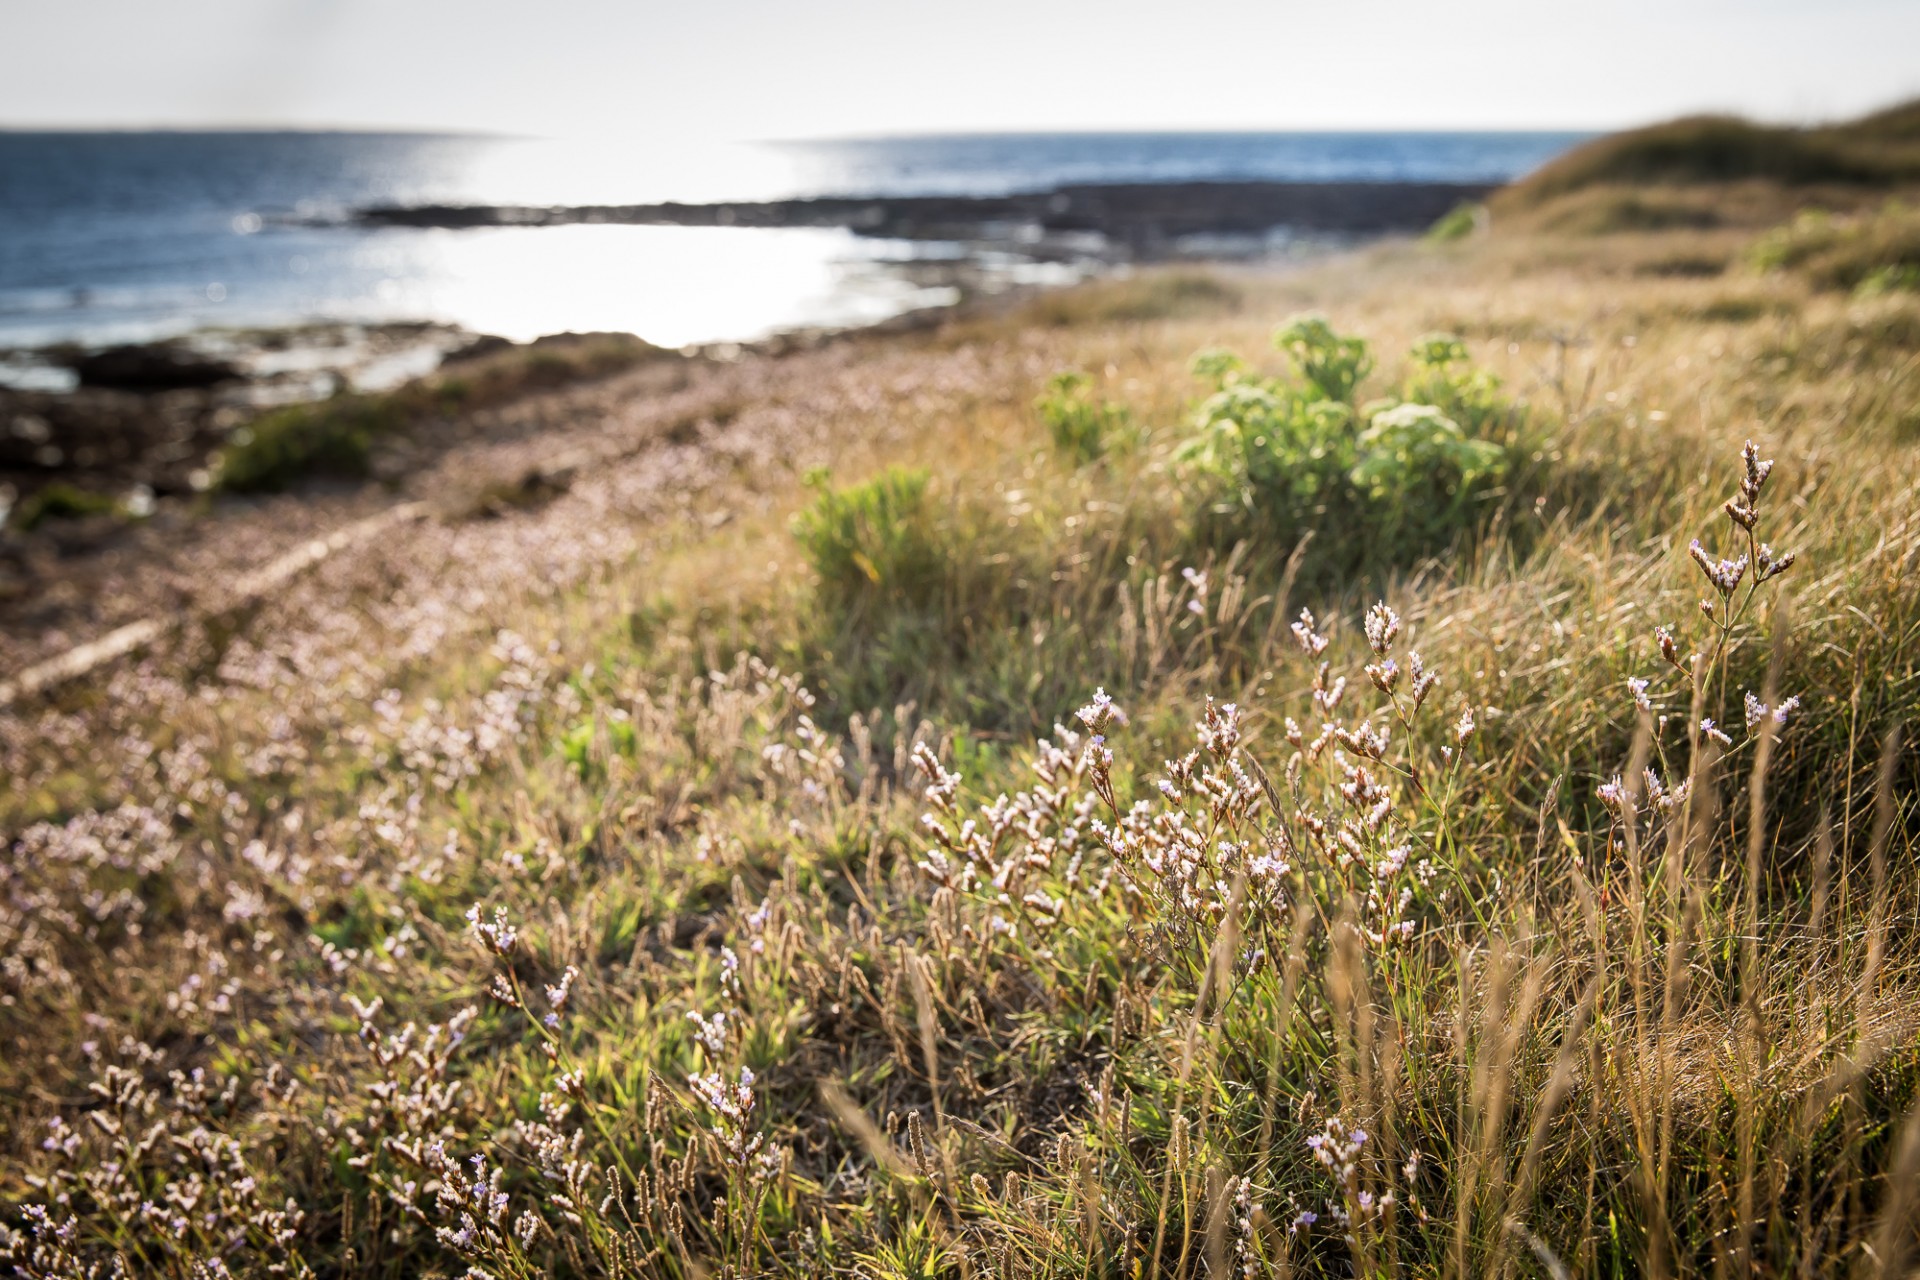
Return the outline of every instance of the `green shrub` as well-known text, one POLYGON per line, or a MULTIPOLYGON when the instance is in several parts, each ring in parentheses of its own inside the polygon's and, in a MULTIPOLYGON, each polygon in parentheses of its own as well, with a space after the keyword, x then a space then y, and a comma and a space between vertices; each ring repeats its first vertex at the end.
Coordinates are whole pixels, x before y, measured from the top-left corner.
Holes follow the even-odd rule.
POLYGON ((1131 415, 1126 407, 1094 398, 1092 378, 1078 371, 1062 371, 1050 379, 1045 390, 1034 402, 1035 409, 1058 450, 1081 464, 1101 457, 1131 425, 1131 415))
POLYGON ((1474 202, 1462 202, 1434 223, 1426 233, 1425 239, 1433 243, 1450 243, 1466 239, 1489 225, 1489 212, 1485 204, 1474 202))
POLYGON ((1324 317, 1309 315, 1297 319, 1275 334, 1274 345, 1291 357, 1303 376, 1323 400, 1351 402, 1357 385, 1373 370, 1373 360, 1364 339, 1343 337, 1336 333, 1324 317))
POLYGON ((1820 208, 1801 211, 1792 222, 1772 229, 1757 240, 1748 251, 1748 261, 1757 271, 1768 272, 1792 268, 1817 252, 1831 248, 1837 237, 1833 216, 1820 208))
POLYGON ((270 412, 236 434, 219 455, 214 481, 219 488, 239 492, 274 491, 308 475, 365 476, 368 472, 372 446, 377 437, 403 429, 406 420, 390 399, 348 395, 315 404, 290 406, 270 412))
POLYGON ((1398 397, 1403 401, 1434 406, 1460 425, 1469 436, 1484 437, 1495 434, 1511 410, 1500 391, 1499 380, 1486 370, 1474 367, 1464 343, 1452 334, 1439 333, 1427 335, 1416 342, 1409 355, 1409 370, 1398 397))
POLYGON ((1482 487, 1503 477, 1507 466, 1503 449, 1487 440, 1470 438, 1458 423, 1431 404, 1405 403, 1377 412, 1359 436, 1350 477, 1375 512, 1377 525, 1390 533, 1411 527, 1446 537, 1469 523, 1475 514, 1472 501, 1482 487))
POLYGON ((418 423, 499 405, 527 394, 583 380, 610 376, 667 354, 635 336, 616 334, 562 334, 545 337, 525 346, 511 345, 482 357, 454 360, 449 368, 385 393, 340 395, 326 401, 271 410, 239 432, 221 452, 214 473, 218 488, 239 492, 274 491, 312 475, 366 476, 374 445, 380 438, 405 432, 418 423))
POLYGON ((12 522, 19 530, 31 532, 50 519, 75 519, 117 512, 120 508, 115 499, 62 482, 56 482, 25 498, 12 513, 12 522))
POLYGON ((1248 371, 1245 363, 1237 353, 1221 348, 1209 348, 1196 353, 1191 359, 1189 368, 1192 375, 1212 385, 1215 391, 1220 391, 1245 377, 1248 371))
POLYGON ((1855 291, 1868 295, 1912 287, 1920 280, 1920 213, 1899 202, 1890 202, 1876 213, 1854 218, 1838 218, 1816 210, 1803 213, 1792 222, 1767 232, 1748 251, 1748 261, 1761 272, 1793 272, 1820 289, 1855 291))
POLYGON ((1201 406, 1196 434, 1175 455, 1204 472, 1232 481, 1241 488, 1243 502, 1270 510, 1275 499, 1284 495, 1291 506, 1315 499, 1335 485, 1353 465, 1355 439, 1352 407, 1313 396, 1283 385, 1247 380, 1224 387, 1201 406))
POLYGON ((795 517, 792 528, 818 578, 821 591, 829 601, 850 612, 875 599, 889 599, 923 607, 935 601, 945 576, 946 559, 936 535, 926 493, 930 474, 926 470, 891 467, 862 483, 835 489, 824 472, 810 475, 807 482, 818 490, 815 500, 795 517))
POLYGON ((1855 297, 1868 298, 1896 291, 1920 291, 1920 263, 1903 263, 1875 269, 1855 287, 1855 297))
POLYGON ((1395 395, 1356 409, 1351 393, 1374 364, 1365 341, 1336 334, 1323 319, 1312 317, 1289 325, 1275 338, 1302 372, 1299 380, 1253 378, 1221 352, 1197 357, 1193 368, 1217 387, 1198 412, 1194 434, 1175 455, 1207 483, 1222 488, 1209 510, 1228 521, 1228 538, 1261 532, 1284 546, 1316 528, 1338 533, 1344 568, 1381 565, 1438 549, 1474 523, 1509 470, 1520 416, 1501 394, 1495 377, 1472 366, 1463 343, 1450 335, 1431 335, 1414 346, 1406 377, 1395 395))

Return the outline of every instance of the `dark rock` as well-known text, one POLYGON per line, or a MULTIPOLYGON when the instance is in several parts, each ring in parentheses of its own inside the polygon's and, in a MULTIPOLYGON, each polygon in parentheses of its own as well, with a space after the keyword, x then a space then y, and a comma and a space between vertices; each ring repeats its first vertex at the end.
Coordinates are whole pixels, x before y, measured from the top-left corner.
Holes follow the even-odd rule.
POLYGON ((442 367, 476 360, 513 348, 516 344, 506 338, 496 335, 481 335, 469 342, 446 353, 441 360, 442 367))
POLYGON ((984 197, 956 196, 829 197, 701 205, 672 202, 654 205, 557 207, 420 205, 364 207, 353 216, 364 225, 457 228, 608 223, 760 227, 845 227, 863 235, 917 239, 993 239, 996 228, 1036 227, 1048 232, 1097 233, 1137 254, 1156 257, 1181 236, 1216 234, 1258 235, 1275 228, 1362 234, 1421 230, 1462 202, 1482 198, 1490 188, 1485 184, 1394 182, 1287 183, 1253 181, 1068 185, 1053 190, 984 197))
POLYGON ((65 362, 85 387, 142 392, 208 388, 226 382, 240 380, 244 375, 233 365, 223 360, 208 358, 176 344, 158 343, 110 347, 97 352, 73 356, 65 362))

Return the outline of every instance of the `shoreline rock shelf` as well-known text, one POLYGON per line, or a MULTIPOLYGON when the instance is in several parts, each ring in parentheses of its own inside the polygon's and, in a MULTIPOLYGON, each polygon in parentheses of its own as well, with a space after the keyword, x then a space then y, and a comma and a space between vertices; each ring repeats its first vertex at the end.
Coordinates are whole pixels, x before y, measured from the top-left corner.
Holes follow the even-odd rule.
POLYGON ((1183 236, 1262 235, 1275 229, 1362 234, 1422 230, 1463 202, 1483 198, 1493 187, 1485 184, 1364 182, 1312 183, 1197 182, 1185 183, 1064 186, 1047 191, 980 197, 943 195, 815 198, 706 204, 671 203, 615 206, 391 205, 365 207, 350 216, 361 225, 432 228, 541 227, 588 224, 762 227, 839 227, 872 237, 932 240, 1010 239, 1026 228, 1045 234, 1095 233, 1132 254, 1151 257, 1172 251, 1183 236))

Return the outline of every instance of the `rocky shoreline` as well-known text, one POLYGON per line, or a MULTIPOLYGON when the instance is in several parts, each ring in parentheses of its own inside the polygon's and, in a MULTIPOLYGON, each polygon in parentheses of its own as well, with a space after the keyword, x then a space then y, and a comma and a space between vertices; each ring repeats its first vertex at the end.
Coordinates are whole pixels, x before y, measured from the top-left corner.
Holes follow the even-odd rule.
POLYGON ((1052 236, 1098 236, 1120 257, 1142 261, 1183 255, 1182 242, 1198 237, 1257 237, 1276 230, 1363 235, 1421 230, 1463 203, 1480 199, 1493 189, 1486 184, 1362 182, 1310 183, 1248 182, 1191 182, 1160 184, 1070 185, 1042 191, 995 196, 927 196, 837 197, 703 204, 670 203, 614 206, 386 205, 361 208, 350 217, 366 226, 436 228, 546 227, 582 224, 844 228, 863 236, 918 240, 1009 240, 1030 243, 1052 236))
POLYGON ((252 330, 208 330, 157 342, 90 348, 69 344, 9 355, 31 355, 43 369, 67 371, 69 385, 38 387, 0 386, 0 527, 7 523, 5 512, 51 485, 65 485, 77 493, 140 505, 154 498, 192 494, 204 486, 204 470, 213 451, 247 421, 278 405, 316 401, 342 390, 377 391, 431 371, 476 341, 475 336, 450 326, 412 321, 376 325, 316 324, 252 330))
MULTIPOLYGON (((204 486, 207 458, 235 429, 274 405, 320 400, 339 390, 379 390, 458 358, 476 336, 439 323, 316 324, 257 330, 207 330, 157 342, 97 349, 74 345, 0 351, 10 376, 0 376, 0 529, 19 505, 53 484, 139 506, 154 497, 190 495, 204 486)), ((997 196, 830 197, 754 202, 604 206, 417 205, 365 207, 348 216, 357 225, 424 228, 547 227, 596 223, 748 228, 834 227, 868 237, 999 245, 1029 261, 1070 261, 1090 268, 1173 259, 1261 258, 1366 236, 1423 229, 1453 209, 1486 193, 1484 184, 1192 182, 1163 184, 1082 185, 997 196)), ((969 279, 970 259, 901 263, 900 272, 933 273, 964 300, 999 291, 969 279)), ((902 324, 924 319, 909 311, 902 324)))

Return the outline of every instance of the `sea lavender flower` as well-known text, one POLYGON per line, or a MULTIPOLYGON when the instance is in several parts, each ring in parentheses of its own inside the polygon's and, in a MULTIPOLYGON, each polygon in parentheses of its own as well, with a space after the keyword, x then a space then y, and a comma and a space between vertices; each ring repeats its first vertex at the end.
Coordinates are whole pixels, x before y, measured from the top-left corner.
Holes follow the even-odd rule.
POLYGON ((1732 595, 1743 579, 1748 567, 1748 559, 1744 554, 1732 560, 1723 559, 1715 561, 1696 538, 1690 543, 1689 553, 1703 573, 1723 597, 1732 595))
POLYGON ((1412 680, 1411 690, 1414 710, 1418 710, 1434 687, 1440 682, 1440 672, 1427 668, 1419 651, 1413 651, 1408 656, 1408 670, 1412 680))
POLYGON ((1762 721, 1770 718, 1776 727, 1784 726, 1790 715, 1801 706, 1798 696, 1791 696, 1775 706, 1770 708, 1749 690, 1744 695, 1744 711, 1747 729, 1751 731, 1760 725, 1762 721))
POLYGON ((1384 657, 1389 651, 1400 630, 1401 620, 1397 614, 1383 602, 1378 602, 1367 612, 1364 625, 1365 633, 1369 645, 1375 654, 1384 657))
POLYGON ((1190 586, 1192 595, 1187 604, 1188 611, 1198 616, 1205 616, 1210 584, 1206 571, 1187 567, 1182 570, 1182 577, 1190 586))
POLYGON ((1218 756, 1224 757, 1236 750, 1241 738, 1241 711, 1236 703, 1217 704, 1209 697, 1206 701, 1201 722, 1196 725, 1196 731, 1202 748, 1218 756))
POLYGON ((1669 812, 1684 803, 1690 793, 1692 779, 1685 779, 1670 788, 1665 785, 1653 769, 1647 768, 1643 774, 1649 803, 1657 812, 1669 812))
POLYGON ((1302 609, 1298 621, 1291 625, 1291 630, 1301 647, 1309 656, 1318 658, 1328 646, 1329 642, 1327 637, 1315 631, 1315 620, 1313 615, 1308 609, 1302 609))
POLYGON ((1742 457, 1746 475, 1742 485, 1742 494, 1751 502, 1757 499, 1774 466, 1774 461, 1760 459, 1755 444, 1749 438, 1743 446, 1742 457))
POLYGON ((557 1025, 559 1015, 563 1012, 569 999, 573 983, 578 976, 578 969, 570 964, 563 973, 560 983, 556 986, 547 986, 544 990, 551 1009, 547 1020, 549 1026, 557 1025))
POLYGON ((1784 573, 1797 561, 1797 553, 1792 551, 1776 554, 1768 544, 1761 544, 1758 549, 1755 569, 1757 582, 1767 581, 1784 573))
POLYGON ((1338 1116, 1327 1118, 1321 1133, 1308 1136, 1305 1143, 1316 1159, 1343 1181, 1350 1179, 1356 1171, 1358 1156, 1370 1137, 1364 1129, 1349 1129, 1338 1116))
POLYGON ((1678 666, 1678 646, 1671 628, 1663 625, 1655 628, 1655 638, 1663 659, 1671 665, 1678 666))
POLYGON ((730 1083, 718 1072, 693 1075, 688 1082, 695 1096, 712 1112, 712 1129, 732 1165, 743 1170, 762 1147, 762 1136, 748 1132, 757 1101, 752 1087, 755 1077, 751 1069, 743 1066, 736 1082, 730 1083))
POLYGON ((1602 784, 1596 790, 1596 797, 1609 809, 1618 814, 1626 814, 1632 807, 1631 797, 1621 777, 1617 775, 1602 784))
POLYGON ((1126 716, 1103 688, 1097 688, 1090 701, 1077 712, 1077 717, 1092 733, 1103 733, 1112 724, 1126 724, 1126 716))
POLYGON ((689 1011, 686 1016, 695 1026, 695 1039, 710 1055, 717 1056, 724 1052, 728 1036, 728 1012, 722 1009, 707 1017, 696 1011, 689 1011))
POLYGON ((501 957, 506 957, 511 954, 517 941, 517 931, 507 920, 504 908, 495 906, 491 922, 482 919, 480 906, 476 903, 467 911, 466 918, 473 933, 488 950, 501 957))
POLYGON ((1344 696, 1348 681, 1344 676, 1336 678, 1329 684, 1324 680, 1325 672, 1323 667, 1322 673, 1316 680, 1316 686, 1313 691, 1313 700, 1323 716, 1332 716, 1344 696))

